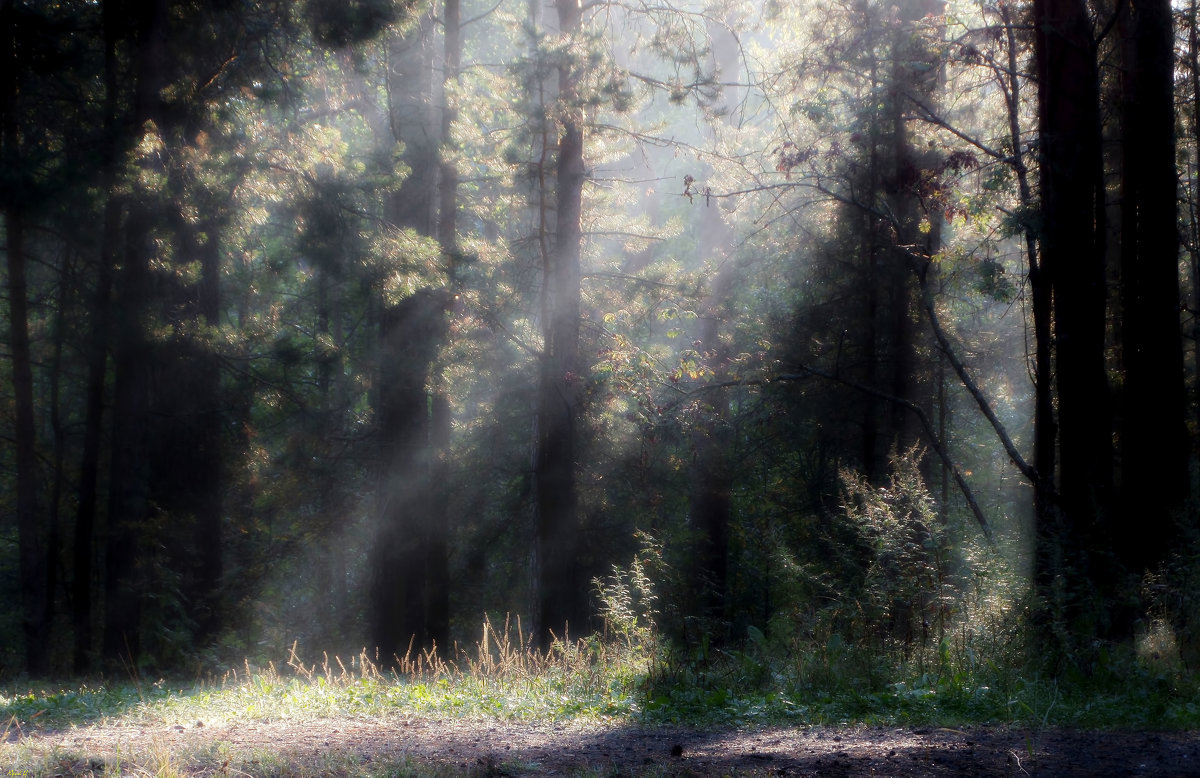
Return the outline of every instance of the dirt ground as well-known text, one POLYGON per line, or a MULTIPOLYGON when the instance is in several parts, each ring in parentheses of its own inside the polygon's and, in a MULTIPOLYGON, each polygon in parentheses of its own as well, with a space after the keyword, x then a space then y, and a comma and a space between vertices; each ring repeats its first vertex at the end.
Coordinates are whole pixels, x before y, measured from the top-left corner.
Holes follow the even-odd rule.
MULTIPOLYGON (((640 728, 621 725, 537 725, 508 722, 387 718, 319 721, 299 723, 285 721, 160 727, 94 726, 65 731, 24 735, 22 744, 38 753, 57 753, 102 759, 105 755, 161 752, 164 747, 175 753, 213 753, 214 744, 221 744, 222 752, 248 762, 256 753, 285 753, 299 764, 384 762, 406 758, 443 765, 450 774, 505 776, 570 775, 584 772, 595 775, 715 776, 726 775, 787 776, 1200 776, 1200 733, 1098 732, 991 727, 947 728, 837 728, 819 727, 705 730, 640 728)), ((197 774, 211 773, 211 762, 197 774)))

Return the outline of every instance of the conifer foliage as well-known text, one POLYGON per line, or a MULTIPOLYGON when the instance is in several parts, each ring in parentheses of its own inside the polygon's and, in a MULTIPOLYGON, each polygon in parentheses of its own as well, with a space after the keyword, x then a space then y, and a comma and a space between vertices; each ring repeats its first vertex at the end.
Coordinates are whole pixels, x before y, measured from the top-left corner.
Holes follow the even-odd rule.
POLYGON ((1025 568, 1031 650, 1055 669, 1091 667, 1100 648, 1131 644, 1151 617, 1171 624, 1186 645, 1197 605, 1184 584, 1194 572, 1194 461, 1200 415, 1197 332, 1200 99, 1196 8, 1150 3, 823 0, 814 4, 430 1, 0 0, 0 137, 4 323, 0 356, 0 668, 34 675, 194 668, 292 644, 354 655, 365 645, 376 666, 406 667, 473 634, 479 619, 520 615, 523 642, 545 649, 620 622, 623 641, 663 641, 695 658, 737 644, 842 639, 908 656, 932 651, 969 618, 970 581, 1025 568))

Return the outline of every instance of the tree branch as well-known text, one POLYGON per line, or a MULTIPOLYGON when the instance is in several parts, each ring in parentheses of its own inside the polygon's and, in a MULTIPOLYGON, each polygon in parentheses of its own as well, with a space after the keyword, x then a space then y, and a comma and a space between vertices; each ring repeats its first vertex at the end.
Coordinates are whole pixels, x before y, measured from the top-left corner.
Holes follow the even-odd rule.
POLYGON ((947 358, 961 382, 975 401, 981 412, 991 425, 1001 442, 1009 458, 1033 485, 1037 485, 1039 478, 1037 470, 1025 460, 1016 447, 1001 421, 997 417, 985 395, 973 380, 953 347, 940 323, 925 273, 917 272, 921 293, 922 305, 927 315, 940 349, 947 358))

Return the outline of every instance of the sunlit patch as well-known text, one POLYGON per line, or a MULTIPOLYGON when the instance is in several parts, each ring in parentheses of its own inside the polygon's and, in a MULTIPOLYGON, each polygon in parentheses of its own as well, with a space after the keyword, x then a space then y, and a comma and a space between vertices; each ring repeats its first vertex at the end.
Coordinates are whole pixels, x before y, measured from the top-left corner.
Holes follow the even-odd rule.
POLYGON ((1179 645, 1174 628, 1166 618, 1156 617, 1151 619, 1143 633, 1138 635, 1136 642, 1136 651, 1138 658, 1148 666, 1161 671, 1177 672, 1183 668, 1179 645))

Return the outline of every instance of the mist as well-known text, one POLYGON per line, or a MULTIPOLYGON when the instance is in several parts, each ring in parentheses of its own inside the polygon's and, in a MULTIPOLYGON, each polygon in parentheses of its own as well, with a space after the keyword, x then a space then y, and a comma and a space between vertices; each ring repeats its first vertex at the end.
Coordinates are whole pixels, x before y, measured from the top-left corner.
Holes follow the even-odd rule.
MULTIPOLYGON (((299 643, 311 655, 366 656, 392 670, 475 644, 482 623, 522 623, 521 644, 541 649, 614 630, 611 581, 645 580, 657 640, 686 654, 758 642, 784 654, 845 644, 907 661, 972 651, 1032 608, 1031 641, 1086 664, 1088 630, 1126 646, 1151 622, 1183 624, 1190 605, 1171 578, 1188 530, 1196 364, 1179 339, 1195 308, 1176 305, 1193 291, 1190 172, 1158 276, 1136 281, 1149 235, 1117 195, 1142 193, 1140 146, 1132 141, 1051 187, 1045 133, 1053 121, 1023 9, 937 2, 751 3, 373 2, 309 3, 222 3, 207 11, 168 0, 122 16, 111 1, 6 6, 4 105, 6 320, 0 461, 2 672, 79 676, 134 667, 165 674, 277 658, 299 643), (1141 509, 1132 491, 1153 491, 1170 476, 1151 506, 1155 539, 1124 552, 1141 509), (1095 173, 1091 214, 1070 216, 1058 193, 1095 173), (1092 235, 1088 265, 1052 226, 1069 218, 1092 235), (1169 431, 1162 472, 1140 465, 1155 450, 1141 429, 1169 431), (1152 386, 1171 386, 1169 408, 1157 409, 1152 386), (1072 303, 1072 273, 1093 297, 1072 303)), ((1117 71, 1092 62, 1096 101, 1117 100, 1117 71)), ((1138 130, 1136 105, 1106 135, 1138 130)), ((1195 133, 1178 137, 1180 159, 1194 153, 1195 133)))

